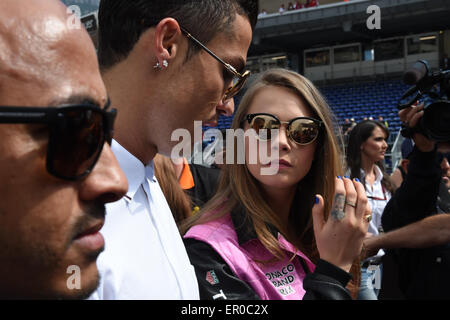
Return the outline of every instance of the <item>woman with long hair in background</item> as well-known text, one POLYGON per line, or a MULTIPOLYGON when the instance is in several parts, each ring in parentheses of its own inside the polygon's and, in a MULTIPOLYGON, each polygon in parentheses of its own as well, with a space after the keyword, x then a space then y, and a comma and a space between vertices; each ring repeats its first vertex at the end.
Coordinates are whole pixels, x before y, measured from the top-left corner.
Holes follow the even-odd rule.
MULTIPOLYGON (((383 163, 388 146, 387 141, 389 132, 385 125, 380 122, 372 120, 366 120, 357 124, 350 133, 347 149, 347 174, 351 179, 358 178, 364 185, 369 203, 372 210, 372 220, 370 221, 368 231, 371 236, 375 236, 382 232, 381 223, 381 219, 384 208, 390 199, 393 191, 393 187, 389 175, 385 172, 383 163)), ((381 258, 385 252, 381 249, 375 256, 369 257, 362 262, 361 269, 361 285, 358 297, 361 300, 377 300, 381 284, 382 267, 381 258)))

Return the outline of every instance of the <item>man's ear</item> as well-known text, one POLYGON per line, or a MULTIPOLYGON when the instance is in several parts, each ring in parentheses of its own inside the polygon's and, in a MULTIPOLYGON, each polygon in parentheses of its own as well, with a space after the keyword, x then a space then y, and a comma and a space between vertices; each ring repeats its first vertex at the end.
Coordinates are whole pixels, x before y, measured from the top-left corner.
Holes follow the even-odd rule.
POLYGON ((179 24, 175 19, 171 18, 166 18, 161 20, 156 27, 154 39, 155 43, 155 54, 158 61, 162 66, 163 60, 170 62, 170 60, 174 59, 177 53, 179 48, 180 40, 182 36, 179 24))

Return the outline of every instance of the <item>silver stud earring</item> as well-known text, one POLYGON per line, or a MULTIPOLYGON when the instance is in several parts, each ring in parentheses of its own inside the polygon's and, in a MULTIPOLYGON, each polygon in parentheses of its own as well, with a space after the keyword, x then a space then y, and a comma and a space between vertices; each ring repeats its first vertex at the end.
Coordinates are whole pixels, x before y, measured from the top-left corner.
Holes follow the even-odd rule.
POLYGON ((164 59, 161 67, 161 63, 160 65, 159 61, 155 64, 154 69, 157 70, 161 70, 164 68, 162 67, 167 68, 168 66, 168 61, 164 59))

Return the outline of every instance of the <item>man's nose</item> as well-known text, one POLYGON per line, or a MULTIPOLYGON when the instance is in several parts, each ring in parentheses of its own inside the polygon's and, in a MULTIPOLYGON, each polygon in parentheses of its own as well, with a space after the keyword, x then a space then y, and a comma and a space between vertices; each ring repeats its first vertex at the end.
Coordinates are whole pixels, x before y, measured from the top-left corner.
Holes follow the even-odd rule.
POLYGON ((216 108, 217 109, 219 114, 229 117, 233 115, 234 111, 234 99, 232 98, 225 101, 222 99, 219 103, 216 108))
POLYGON ((445 158, 444 157, 441 163, 441 168, 442 170, 447 172, 448 171, 450 170, 450 166, 449 161, 445 158))
POLYGON ((120 167, 109 145, 105 144, 100 157, 96 165, 92 171, 83 182, 80 188, 80 198, 85 201, 98 201, 102 203, 114 202, 122 198, 128 190, 128 182, 125 174, 120 167))

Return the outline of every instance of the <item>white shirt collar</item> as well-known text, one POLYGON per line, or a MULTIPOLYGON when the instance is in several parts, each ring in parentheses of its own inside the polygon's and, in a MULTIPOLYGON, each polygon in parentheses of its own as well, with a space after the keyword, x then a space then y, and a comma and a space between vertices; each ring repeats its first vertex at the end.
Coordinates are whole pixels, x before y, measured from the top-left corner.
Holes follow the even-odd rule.
POLYGON ((143 182, 145 178, 152 179, 150 180, 155 181, 154 170, 152 161, 146 166, 138 159, 123 147, 114 139, 112 141, 111 148, 118 161, 120 166, 124 172, 128 180, 129 188, 125 198, 128 201, 133 198, 138 189, 143 182))
MULTIPOLYGON (((375 166, 375 173, 376 177, 375 178, 375 182, 379 183, 380 182, 381 182, 383 178, 383 174, 380 168, 376 165, 375 166)), ((362 179, 363 178, 365 178, 365 171, 362 169, 360 169, 362 179)))

